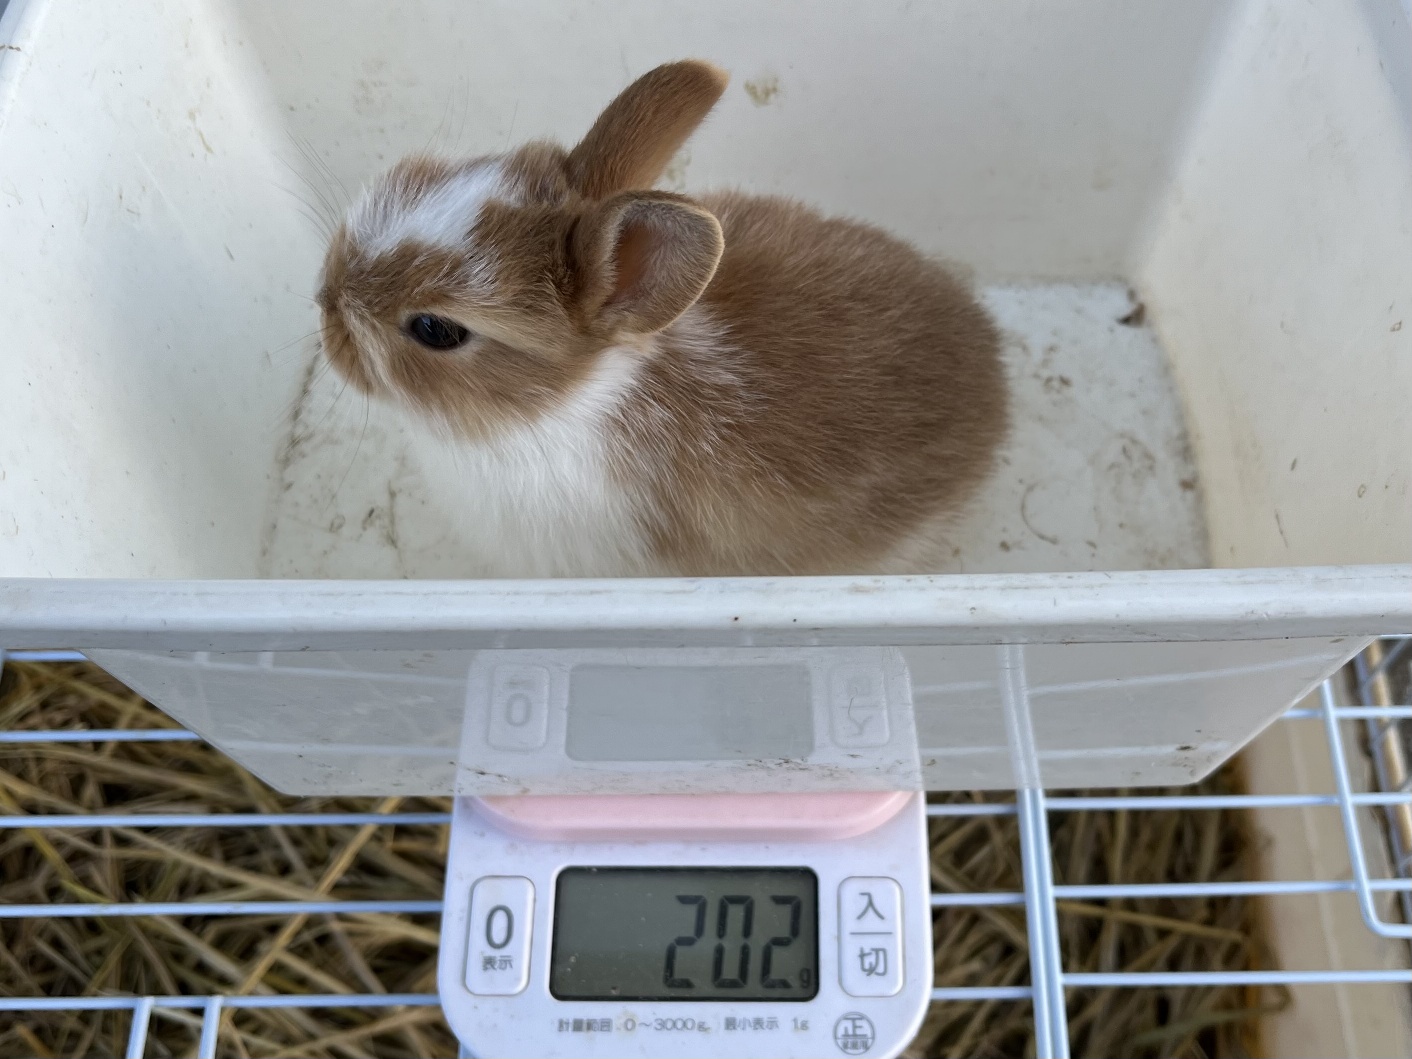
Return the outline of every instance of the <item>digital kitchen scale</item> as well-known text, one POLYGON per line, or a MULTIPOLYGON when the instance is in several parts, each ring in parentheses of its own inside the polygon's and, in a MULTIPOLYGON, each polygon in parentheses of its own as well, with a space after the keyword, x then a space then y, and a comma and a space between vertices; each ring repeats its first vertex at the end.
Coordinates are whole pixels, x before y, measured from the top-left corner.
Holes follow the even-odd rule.
POLYGON ((448 1023, 471 1055, 499 1057, 752 1057, 897 1056, 915 1035, 930 1001, 933 961, 924 796, 919 793, 872 792, 715 795, 600 795, 457 798, 453 812, 438 978, 448 1023))

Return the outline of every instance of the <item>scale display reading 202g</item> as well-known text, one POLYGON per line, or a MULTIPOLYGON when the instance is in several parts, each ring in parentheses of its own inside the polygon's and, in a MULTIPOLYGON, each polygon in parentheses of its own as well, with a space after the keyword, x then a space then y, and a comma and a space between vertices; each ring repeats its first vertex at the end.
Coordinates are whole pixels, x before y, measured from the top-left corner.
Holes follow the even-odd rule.
POLYGON ((818 992, 817 877, 808 868, 702 868, 698 869, 570 867, 558 874, 549 988, 559 1000, 808 1001, 818 992))

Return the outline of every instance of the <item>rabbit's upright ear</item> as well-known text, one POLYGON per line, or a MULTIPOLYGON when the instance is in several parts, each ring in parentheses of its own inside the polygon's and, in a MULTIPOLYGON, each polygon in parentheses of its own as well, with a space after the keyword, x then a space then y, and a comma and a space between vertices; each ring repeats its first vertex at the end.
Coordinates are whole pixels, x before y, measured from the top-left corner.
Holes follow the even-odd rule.
POLYGON ((658 66, 632 83, 609 104, 580 143, 570 152, 567 168, 570 185, 586 198, 598 201, 623 191, 649 189, 655 184, 678 149, 682 146, 718 101, 729 81, 726 72, 701 60, 687 60, 658 66))
POLYGON ((580 313, 588 329, 603 335, 619 333, 644 334, 665 328, 695 302, 712 279, 724 249, 723 231, 714 215, 690 200, 667 192, 624 192, 592 208, 575 227, 572 246, 580 313))

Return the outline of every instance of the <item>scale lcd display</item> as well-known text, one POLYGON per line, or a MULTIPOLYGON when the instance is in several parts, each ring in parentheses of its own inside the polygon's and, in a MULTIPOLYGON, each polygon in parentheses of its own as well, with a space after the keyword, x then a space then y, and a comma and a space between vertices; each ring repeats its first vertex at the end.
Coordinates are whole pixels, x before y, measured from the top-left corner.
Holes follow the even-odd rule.
POLYGON ((745 1001, 808 1001, 818 991, 818 908, 816 875, 806 868, 576 868, 563 869, 557 880, 550 976, 550 993, 560 1000, 745 1001))
POLYGON ((570 675, 566 747, 568 757, 580 761, 728 761, 764 758, 803 759, 814 752, 813 714, 810 673, 806 667, 790 665, 641 666, 618 665, 576 665, 570 675))

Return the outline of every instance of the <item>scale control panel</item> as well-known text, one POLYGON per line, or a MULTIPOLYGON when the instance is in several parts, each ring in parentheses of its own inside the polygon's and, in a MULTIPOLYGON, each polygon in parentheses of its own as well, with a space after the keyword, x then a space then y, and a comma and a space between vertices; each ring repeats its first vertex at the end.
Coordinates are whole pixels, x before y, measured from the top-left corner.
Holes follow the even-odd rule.
POLYGON ((920 789, 920 769, 909 672, 903 654, 895 648, 617 648, 484 650, 477 652, 468 672, 456 791, 467 796, 512 795, 529 788, 539 794, 648 794, 666 789, 685 792, 920 789), (788 768, 762 768, 762 762, 788 762, 788 768))
POLYGON ((809 801, 839 821, 850 815, 831 811, 848 796, 741 796, 682 798, 595 799, 609 817, 643 821, 643 838, 594 830, 589 840, 574 840, 559 811, 579 799, 458 799, 453 821, 439 977, 442 1002, 451 1026, 471 1054, 479 1056, 801 1057, 898 1055, 914 1036, 929 1003, 932 981, 931 923, 923 794, 852 796, 873 803, 837 838, 817 821, 795 827, 770 799, 791 799, 794 816, 806 820, 809 801), (750 812, 751 806, 776 823, 730 839, 730 815, 750 812), (664 838, 661 813, 680 815, 683 838, 664 838), (535 814, 544 816, 546 840, 528 834, 535 814), (878 821, 862 834, 850 833, 863 818, 878 821), (626 802, 659 812, 628 812, 626 802))

